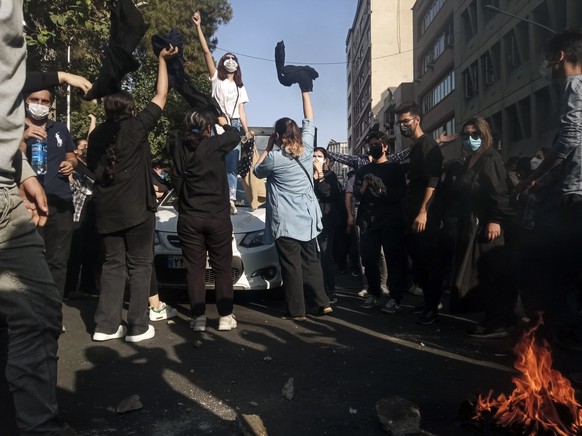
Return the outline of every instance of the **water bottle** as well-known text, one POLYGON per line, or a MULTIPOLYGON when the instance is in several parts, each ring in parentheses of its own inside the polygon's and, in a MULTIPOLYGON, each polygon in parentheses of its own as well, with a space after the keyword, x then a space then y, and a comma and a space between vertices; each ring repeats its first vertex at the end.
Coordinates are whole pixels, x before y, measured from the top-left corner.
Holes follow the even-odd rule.
POLYGON ((47 143, 40 140, 36 140, 31 147, 31 166, 34 172, 38 175, 45 175, 47 171, 47 143))

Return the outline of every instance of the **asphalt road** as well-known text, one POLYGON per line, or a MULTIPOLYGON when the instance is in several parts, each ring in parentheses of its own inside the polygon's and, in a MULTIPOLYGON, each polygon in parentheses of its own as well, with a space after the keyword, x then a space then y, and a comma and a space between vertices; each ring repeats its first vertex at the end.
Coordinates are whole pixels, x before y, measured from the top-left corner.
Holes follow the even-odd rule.
MULTIPOLYGON (((458 424, 457 416, 460 404, 492 389, 497 393, 511 393, 514 359, 512 348, 520 333, 503 339, 476 340, 463 335, 474 320, 442 314, 437 325, 419 327, 409 309, 422 299, 408 294, 403 302, 407 307, 400 313, 386 316, 379 309, 361 310, 356 279, 338 275, 339 301, 330 317, 310 317, 302 323, 279 319, 284 311, 284 302, 271 293, 238 293, 234 303, 239 328, 230 332, 218 332, 215 306, 209 301, 207 312, 209 320, 206 333, 195 333, 189 330, 189 308, 183 292, 162 293, 162 298, 179 309, 179 315, 170 322, 155 322, 156 338, 136 344, 115 340, 102 343, 92 342, 93 318, 97 300, 90 298, 66 300, 63 310, 67 332, 60 338, 58 395, 63 418, 79 435, 239 435, 235 420, 238 413, 260 415, 271 436, 304 435, 385 435, 376 416, 375 403, 382 398, 401 396, 417 404, 420 409, 423 429, 436 435, 467 435, 472 433, 458 424), (143 408, 119 415, 115 409, 122 400, 139 394, 143 408), (284 398, 283 389, 292 382, 292 399, 284 398)), ((577 370, 577 358, 556 351, 555 359, 566 375, 577 370)))

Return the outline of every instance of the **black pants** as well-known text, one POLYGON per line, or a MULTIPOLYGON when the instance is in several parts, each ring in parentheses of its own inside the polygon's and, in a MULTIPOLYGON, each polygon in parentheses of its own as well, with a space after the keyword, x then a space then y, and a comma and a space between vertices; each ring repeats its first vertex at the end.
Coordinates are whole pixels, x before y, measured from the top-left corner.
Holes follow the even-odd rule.
POLYGON ((424 231, 420 233, 409 231, 407 239, 407 243, 409 250, 409 254, 413 263, 413 269, 416 273, 417 277, 418 285, 423 289, 426 309, 437 311, 441 298, 443 282, 443 260, 439 248, 440 236, 439 223, 429 220, 424 231))
POLYGON ((360 239, 360 252, 365 273, 366 278, 368 282, 368 292, 377 298, 381 297, 382 293, 381 284, 381 277, 379 265, 381 248, 383 248, 388 272, 388 280, 391 297, 395 299, 399 304, 406 289, 406 256, 404 246, 404 231, 402 227, 384 225, 378 229, 361 228, 360 239))
POLYGON ((321 264, 317 257, 317 243, 315 238, 309 241, 301 241, 285 237, 280 237, 275 242, 279 258, 288 313, 291 316, 304 316, 306 312, 305 302, 306 298, 308 305, 316 310, 329 305, 329 299, 325 294, 321 264))
POLYGON ((204 315, 206 308, 206 288, 205 283, 206 253, 208 253, 209 264, 213 271, 215 278, 215 286, 217 310, 220 316, 226 316, 231 314, 233 310, 233 288, 231 268, 232 264, 232 224, 229 217, 219 219, 213 218, 201 218, 190 216, 185 213, 181 213, 178 220, 178 232, 186 267, 188 291, 193 317, 204 315))
POLYGON ((65 294, 79 290, 89 293, 96 293, 99 288, 99 283, 100 269, 102 258, 100 239, 95 226, 95 212, 92 198, 89 196, 86 200, 78 222, 73 224, 73 228, 71 246, 67 269, 67 276, 65 290, 65 294))
POLYGON ((320 250, 320 258, 324 281, 324 286, 326 294, 330 299, 335 295, 335 286, 336 282, 335 277, 335 271, 334 252, 335 242, 334 227, 332 226, 326 227, 324 224, 324 229, 317 238, 320 250))
POLYGON ((62 300, 64 293, 67 276, 67 267, 71 246, 73 230, 73 221, 74 207, 71 200, 67 201, 52 197, 48 198, 49 213, 46 224, 41 231, 44 239, 46 260, 62 300))
POLYGON ((149 319, 146 314, 153 261, 152 249, 155 221, 153 213, 145 222, 119 232, 102 235, 105 259, 102 267, 100 297, 95 317, 96 327, 95 331, 107 334, 115 333, 121 323, 123 303, 126 279, 126 271, 129 277, 129 283, 130 299, 127 317, 128 327, 128 335, 139 335, 147 331, 149 319))

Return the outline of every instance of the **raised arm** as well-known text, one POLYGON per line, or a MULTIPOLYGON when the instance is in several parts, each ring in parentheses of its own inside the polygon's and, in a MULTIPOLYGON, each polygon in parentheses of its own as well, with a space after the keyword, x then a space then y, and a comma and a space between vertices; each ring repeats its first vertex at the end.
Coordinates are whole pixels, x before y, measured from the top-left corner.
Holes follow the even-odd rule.
POLYGON ((166 61, 171 58, 178 54, 178 48, 171 45, 169 49, 165 48, 160 52, 159 58, 159 62, 156 93, 151 101, 159 106, 163 110, 167 101, 168 93, 168 79, 167 66, 166 61))
POLYGON ((197 10, 192 17, 192 21, 196 27, 198 37, 204 54, 204 58, 210 78, 214 77, 216 71, 216 67, 211 53, 208 47, 207 42, 201 28, 201 15, 197 10))
POLYGON ((305 119, 313 120, 313 109, 311 103, 309 92, 306 92, 302 91, 303 110, 305 119))

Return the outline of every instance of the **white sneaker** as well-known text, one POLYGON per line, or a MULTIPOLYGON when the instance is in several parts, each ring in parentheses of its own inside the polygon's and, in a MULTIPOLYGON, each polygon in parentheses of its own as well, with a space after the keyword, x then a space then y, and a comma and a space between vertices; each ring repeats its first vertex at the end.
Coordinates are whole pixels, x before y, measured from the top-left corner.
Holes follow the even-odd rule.
POLYGON ((230 315, 220 317, 219 320, 218 330, 221 331, 229 331, 236 328, 237 326, 237 322, 234 315, 230 313, 230 315))
POLYGON ((236 206, 233 200, 230 200, 230 214, 232 215, 236 215, 238 211, 237 210, 236 206))
POLYGON ((153 306, 149 307, 149 315, 150 321, 158 321, 172 318, 177 315, 177 310, 163 302, 162 301, 156 310, 153 306))
POLYGON ((153 338, 155 335, 155 330, 153 326, 149 325, 147 331, 141 334, 137 335, 128 335, 125 337, 125 341, 134 343, 153 338))
POLYGON ((190 327, 193 331, 198 332, 202 332, 206 330, 206 317, 205 315, 201 315, 192 319, 190 323, 190 327))
POLYGON ((366 289, 362 289, 357 295, 360 297, 365 298, 367 297, 368 293, 366 289))
POLYGON ((127 330, 125 326, 121 325, 120 325, 118 329, 115 333, 111 334, 107 334, 99 332, 94 332, 94 333, 92 337, 93 341, 105 341, 113 339, 124 338, 122 337, 126 336, 127 330))

